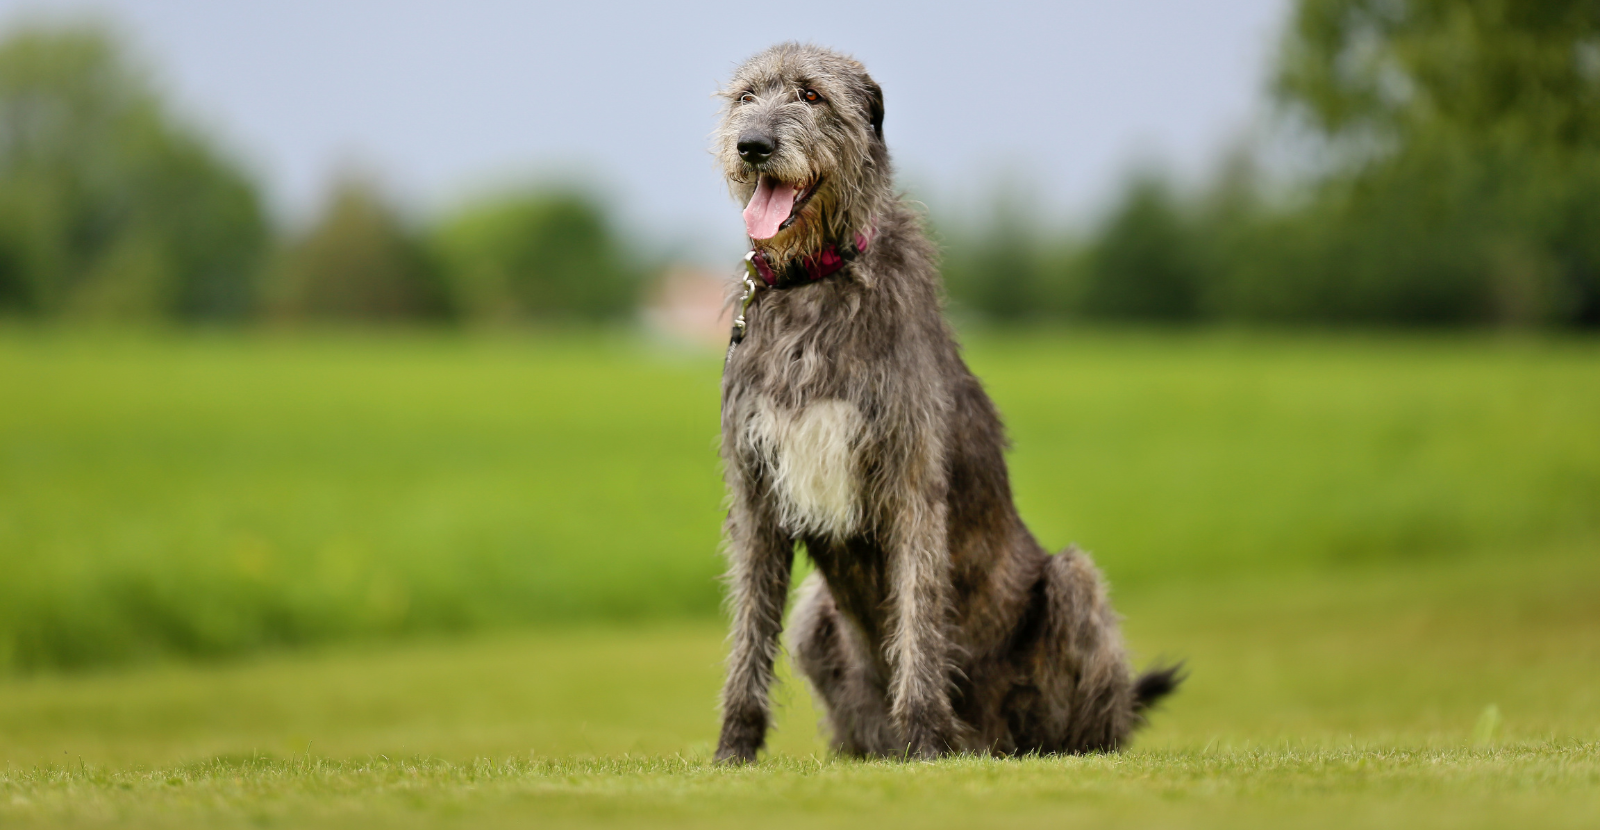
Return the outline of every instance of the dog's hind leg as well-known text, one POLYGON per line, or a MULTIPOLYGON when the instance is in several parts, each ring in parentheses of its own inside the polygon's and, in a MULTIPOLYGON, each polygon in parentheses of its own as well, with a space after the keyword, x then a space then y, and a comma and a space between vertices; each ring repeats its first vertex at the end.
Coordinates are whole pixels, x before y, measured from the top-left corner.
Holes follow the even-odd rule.
POLYGON ((1040 735, 1032 736, 1042 750, 1072 753, 1113 750, 1123 743, 1137 722, 1134 689, 1118 627, 1118 620, 1107 598, 1103 580, 1090 558, 1073 547, 1048 558, 1042 573, 1045 620, 1038 662, 1040 674, 1036 679, 1042 705, 1040 735))
POLYGON ((896 751, 900 743, 890 720, 885 690, 864 647, 838 610, 821 574, 814 573, 802 584, 790 624, 791 652, 797 666, 806 677, 815 695, 823 705, 834 751, 851 756, 887 755, 896 751))

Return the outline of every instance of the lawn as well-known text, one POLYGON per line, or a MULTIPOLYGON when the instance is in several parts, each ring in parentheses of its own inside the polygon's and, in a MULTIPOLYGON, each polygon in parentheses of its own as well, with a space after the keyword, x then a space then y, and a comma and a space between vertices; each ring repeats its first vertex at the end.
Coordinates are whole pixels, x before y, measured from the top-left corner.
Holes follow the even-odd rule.
POLYGON ((1202 334, 995 334, 974 338, 969 356, 1009 420, 1022 513, 1049 545, 1085 544, 1109 575, 1138 659, 1185 657, 1194 675, 1127 754, 1076 758, 864 764, 827 760, 802 684, 789 683, 770 757, 753 770, 708 766, 722 647, 716 584, 720 489, 714 457, 717 358, 619 335, 529 339, 408 335, 321 337, 96 335, 22 330, 0 337, 0 826, 694 825, 833 824, 1207 826, 1593 826, 1600 798, 1600 342, 1504 338, 1202 334))
POLYGON ((40 676, 0 685, 0 826, 173 826, 528 825, 719 826, 818 823, 852 828, 915 821, 934 826, 1056 826, 1076 820, 1119 826, 1591 827, 1600 810, 1600 602, 1600 559, 1590 550, 1537 551, 1520 566, 1501 556, 1344 573, 1333 577, 1214 580, 1169 586, 1123 603, 1134 648, 1186 656, 1194 675, 1129 752, 1114 756, 1013 760, 954 759, 933 764, 857 763, 826 759, 803 685, 788 681, 771 755, 753 770, 722 770, 709 764, 722 632, 702 623, 587 628, 330 648, 209 666, 159 665, 107 673, 40 676))
MULTIPOLYGON (((0 674, 186 656, 208 658, 327 642, 618 620, 716 620, 721 489, 715 450, 718 358, 623 336, 513 339, 396 335, 364 338, 148 337, 0 331, 0 674)), ((1124 593, 1214 575, 1305 572, 1600 541, 1600 342, 1507 339, 1035 334, 975 338, 969 355, 1009 421, 1016 492, 1024 515, 1047 546, 1084 545, 1124 593)))

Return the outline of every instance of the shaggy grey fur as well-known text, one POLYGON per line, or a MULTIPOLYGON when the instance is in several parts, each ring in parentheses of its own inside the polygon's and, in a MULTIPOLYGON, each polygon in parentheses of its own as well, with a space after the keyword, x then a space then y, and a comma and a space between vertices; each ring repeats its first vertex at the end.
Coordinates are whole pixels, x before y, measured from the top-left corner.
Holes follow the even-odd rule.
POLYGON ((786 42, 759 54, 740 67, 721 94, 726 102, 714 149, 735 198, 748 203, 762 175, 815 191, 791 224, 771 239, 754 241, 776 267, 825 245, 845 246, 862 230, 874 235, 868 247, 844 270, 813 284, 757 292, 747 314, 749 331, 727 356, 722 391, 722 457, 731 498, 726 530, 733 629, 717 759, 754 761, 770 724, 769 696, 796 543, 803 543, 817 570, 802 587, 792 616, 790 650, 825 707, 835 749, 846 754, 929 757, 952 751, 1011 753, 1111 750, 1122 744, 1150 706, 1180 681, 1175 666, 1132 678, 1103 581, 1087 555, 1072 548, 1051 556, 1035 540, 1014 510, 1003 453, 1007 443, 995 407, 964 363, 942 312, 937 256, 917 213, 895 194, 883 129, 883 94, 858 61, 823 48, 786 42))

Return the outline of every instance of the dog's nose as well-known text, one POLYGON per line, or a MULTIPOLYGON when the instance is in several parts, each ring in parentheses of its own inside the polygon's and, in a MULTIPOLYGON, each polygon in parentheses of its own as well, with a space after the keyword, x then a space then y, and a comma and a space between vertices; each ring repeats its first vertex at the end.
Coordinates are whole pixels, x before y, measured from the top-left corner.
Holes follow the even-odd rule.
POLYGON ((775 140, 770 136, 758 133, 747 133, 741 136, 736 146, 740 157, 747 162, 756 163, 764 162, 771 156, 775 149, 775 140))

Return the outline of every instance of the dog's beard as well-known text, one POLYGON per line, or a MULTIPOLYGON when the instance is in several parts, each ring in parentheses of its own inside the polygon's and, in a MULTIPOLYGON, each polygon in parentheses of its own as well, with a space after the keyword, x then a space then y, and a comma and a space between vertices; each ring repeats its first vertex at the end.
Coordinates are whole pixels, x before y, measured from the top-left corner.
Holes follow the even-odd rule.
POLYGON ((786 147, 759 171, 740 160, 730 146, 724 149, 725 175, 735 198, 744 203, 743 217, 748 238, 776 265, 819 250, 827 245, 830 238, 841 234, 838 198, 835 184, 826 167, 809 161, 809 154, 794 146, 786 147))

